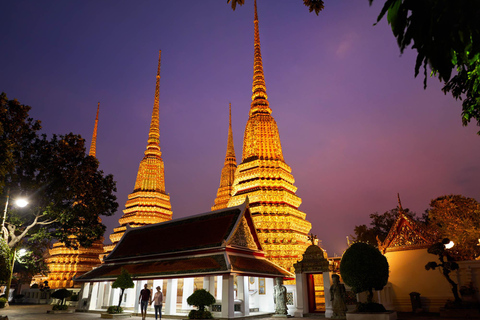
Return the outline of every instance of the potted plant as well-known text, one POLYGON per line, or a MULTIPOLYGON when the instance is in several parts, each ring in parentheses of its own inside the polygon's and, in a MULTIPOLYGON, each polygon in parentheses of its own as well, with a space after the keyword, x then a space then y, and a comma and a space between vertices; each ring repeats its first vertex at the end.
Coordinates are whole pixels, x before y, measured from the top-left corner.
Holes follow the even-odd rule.
MULTIPOLYGON (((354 243, 344 252, 340 265, 340 273, 345 283, 351 288, 354 293, 368 292, 367 303, 358 303, 357 308, 353 313, 347 312, 347 319, 355 319, 354 313, 386 313, 387 311, 382 304, 373 302, 373 290, 381 291, 388 281, 389 273, 389 266, 386 258, 381 254, 379 250, 372 246, 365 243, 354 243)), ((386 319, 396 319, 396 312, 389 311, 389 315, 386 319)), ((374 314, 369 318, 375 319, 374 314)))
POLYGON ((213 317, 210 311, 205 310, 205 306, 208 306, 214 304, 216 300, 206 289, 195 290, 195 292, 187 298, 187 302, 189 305, 196 306, 199 310, 191 310, 188 315, 189 319, 212 319, 213 317))
POLYGON ((120 288, 121 292, 119 297, 119 301, 117 306, 110 306, 107 310, 108 314, 122 313, 123 309, 120 307, 125 289, 130 288, 134 288, 134 283, 128 271, 122 268, 121 270, 121 274, 120 274, 112 285, 112 288, 120 288))

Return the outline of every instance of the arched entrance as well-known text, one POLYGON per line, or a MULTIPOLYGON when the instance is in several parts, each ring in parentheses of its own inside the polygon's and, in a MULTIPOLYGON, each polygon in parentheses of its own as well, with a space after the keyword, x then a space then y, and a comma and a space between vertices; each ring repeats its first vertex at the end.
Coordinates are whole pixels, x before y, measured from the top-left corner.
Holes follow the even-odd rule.
POLYGON ((331 317, 332 311, 329 289, 330 287, 330 276, 329 263, 325 256, 323 250, 318 246, 313 244, 308 247, 303 255, 303 259, 294 265, 296 277, 297 293, 297 302, 296 300, 297 310, 295 316, 303 317, 306 313, 325 313, 325 317, 331 317))

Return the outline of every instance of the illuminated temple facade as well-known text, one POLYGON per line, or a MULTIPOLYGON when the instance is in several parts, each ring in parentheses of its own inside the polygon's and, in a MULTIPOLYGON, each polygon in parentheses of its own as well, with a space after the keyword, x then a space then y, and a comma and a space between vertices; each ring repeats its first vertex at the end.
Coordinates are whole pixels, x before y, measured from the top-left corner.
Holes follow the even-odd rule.
POLYGON ((113 250, 125 232, 128 226, 133 227, 138 227, 168 221, 172 219, 172 212, 171 208, 170 197, 165 190, 164 167, 164 163, 161 156, 160 143, 159 120, 159 103, 160 73, 161 51, 160 51, 157 71, 155 97, 147 146, 143 158, 140 163, 137 175, 135 186, 133 191, 128 197, 123 214, 119 221, 120 226, 114 229, 114 232, 110 236, 111 244, 104 247, 105 253, 108 254, 113 250))
POLYGON ((231 197, 232 191, 235 172, 237 166, 235 152, 234 148, 232 128, 231 117, 231 104, 229 104, 229 123, 227 145, 227 149, 223 168, 221 174, 220 185, 218 189, 216 198, 214 202, 214 206, 212 206, 211 211, 226 208, 231 197))
POLYGON ((269 105, 266 89, 260 46, 257 7, 255 0, 254 29, 254 69, 252 91, 252 101, 244 136, 242 162, 237 167, 233 184, 232 196, 228 203, 228 207, 240 205, 248 197, 250 204, 250 208, 259 239, 266 254, 267 258, 289 271, 294 272, 293 264, 302 259, 302 255, 308 246, 307 236, 311 228, 311 223, 306 220, 306 214, 298 209, 302 201, 295 193, 297 189, 294 185, 294 179, 291 173, 291 169, 284 160, 277 125, 271 114, 272 110, 269 105))
MULTIPOLYGON (((49 257, 45 260, 49 271, 47 280, 51 289, 62 288, 67 288, 74 287, 74 283, 73 278, 81 275, 91 270, 101 263, 99 257, 103 252, 103 237, 93 243, 91 247, 85 248, 80 246, 78 249, 70 248, 66 247, 64 243, 60 242, 53 243, 53 248, 49 250, 49 257)), ((91 156, 96 157, 96 144, 98 123, 98 119, 100 103, 98 103, 94 129, 89 154, 91 156)))

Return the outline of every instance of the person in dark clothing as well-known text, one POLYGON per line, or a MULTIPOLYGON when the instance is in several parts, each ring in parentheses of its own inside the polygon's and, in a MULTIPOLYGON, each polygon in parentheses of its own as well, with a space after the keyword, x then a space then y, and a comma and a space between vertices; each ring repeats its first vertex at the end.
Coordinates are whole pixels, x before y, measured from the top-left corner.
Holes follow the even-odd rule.
POLYGON ((150 303, 151 297, 151 292, 148 288, 148 286, 149 285, 145 284, 143 289, 140 291, 139 302, 141 307, 141 311, 142 319, 143 320, 146 318, 148 304, 150 303))

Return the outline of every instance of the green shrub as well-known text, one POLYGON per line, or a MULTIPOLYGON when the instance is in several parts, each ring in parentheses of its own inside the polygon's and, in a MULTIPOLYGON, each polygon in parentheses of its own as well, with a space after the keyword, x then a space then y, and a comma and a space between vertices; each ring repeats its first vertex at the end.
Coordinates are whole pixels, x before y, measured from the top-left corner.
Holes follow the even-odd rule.
POLYGON ((72 292, 64 288, 63 289, 59 289, 52 293, 51 296, 53 298, 62 300, 60 304, 65 304, 65 299, 71 296, 72 294, 72 292))
POLYGON ((67 305, 55 304, 54 306, 53 304, 52 310, 67 310, 68 308, 68 306, 67 305))
POLYGON ((0 299, 0 308, 4 308, 6 304, 7 300, 6 298, 2 297, 0 299))
POLYGON ((110 306, 109 308, 108 306, 107 313, 112 314, 116 314, 121 313, 123 312, 123 308, 118 306, 110 306))
POLYGON ((368 291, 368 302, 373 302, 373 289, 380 290, 387 284, 389 275, 389 267, 387 259, 381 254, 379 250, 372 246, 365 243, 354 243, 344 252, 340 265, 340 273, 345 283, 346 284, 351 287, 353 292, 358 293, 368 291))
POLYGON ((356 312, 360 312, 375 313, 386 312, 386 311, 385 307, 381 304, 373 302, 369 302, 365 303, 358 303, 356 312))
POLYGON ((216 302, 215 298, 206 290, 204 289, 201 289, 197 290, 191 295, 187 298, 187 303, 190 305, 198 307, 199 312, 200 311, 204 311, 206 305, 207 306, 211 305, 216 302))
POLYGON ((188 318, 191 319, 213 319, 213 317, 210 311, 203 310, 191 310, 189 313, 188 318))

